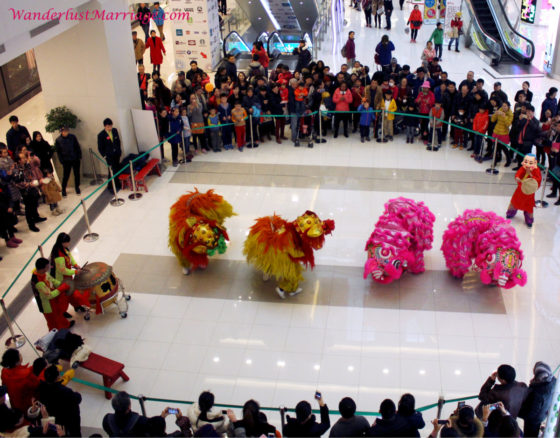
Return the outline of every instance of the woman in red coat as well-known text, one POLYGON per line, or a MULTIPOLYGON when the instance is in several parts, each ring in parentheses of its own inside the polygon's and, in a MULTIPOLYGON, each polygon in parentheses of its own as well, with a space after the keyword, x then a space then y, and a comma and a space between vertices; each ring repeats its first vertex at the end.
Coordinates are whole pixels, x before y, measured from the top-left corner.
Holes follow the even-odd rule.
POLYGON ((522 163, 522 167, 517 172, 515 176, 518 186, 511 199, 506 215, 509 220, 516 215, 518 210, 522 210, 524 212, 525 222, 528 227, 531 228, 534 221, 533 213, 533 209, 535 205, 535 193, 529 194, 525 194, 522 190, 522 185, 524 181, 531 178, 537 181, 537 188, 540 187, 542 179, 540 170, 538 167, 536 157, 534 154, 526 154, 522 163))
POLYGON ((252 53, 253 54, 257 54, 259 57, 258 62, 262 65, 265 70, 265 75, 268 79, 268 68, 270 60, 266 50, 265 50, 262 42, 261 41, 257 41, 253 44, 252 53))
POLYGON ((6 386, 10 400, 11 407, 25 413, 32 404, 32 398, 36 396, 36 392, 40 382, 39 378, 33 373, 33 368, 28 364, 22 366, 22 357, 19 351, 13 348, 5 351, 2 357, 1 364, 3 368, 1 374, 2 385, 6 386))
POLYGON ((160 37, 156 36, 155 30, 150 31, 150 37, 146 43, 146 48, 150 48, 150 59, 153 66, 153 72, 160 72, 160 67, 163 61, 163 56, 166 52, 165 48, 162 41, 160 37))
POLYGON ((415 5, 410 15, 408 20, 407 25, 410 25, 411 33, 411 42, 415 43, 417 38, 418 32, 423 22, 422 14, 419 9, 418 5, 415 5))

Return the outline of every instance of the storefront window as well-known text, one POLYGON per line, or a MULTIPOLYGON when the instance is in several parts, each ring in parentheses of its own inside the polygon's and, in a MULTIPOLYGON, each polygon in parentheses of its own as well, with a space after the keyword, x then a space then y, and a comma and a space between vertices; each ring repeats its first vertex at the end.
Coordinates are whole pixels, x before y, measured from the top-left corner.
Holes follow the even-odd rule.
POLYGON ((39 76, 33 50, 30 50, 12 60, 0 67, 5 90, 9 104, 12 104, 20 98, 40 85, 39 76))

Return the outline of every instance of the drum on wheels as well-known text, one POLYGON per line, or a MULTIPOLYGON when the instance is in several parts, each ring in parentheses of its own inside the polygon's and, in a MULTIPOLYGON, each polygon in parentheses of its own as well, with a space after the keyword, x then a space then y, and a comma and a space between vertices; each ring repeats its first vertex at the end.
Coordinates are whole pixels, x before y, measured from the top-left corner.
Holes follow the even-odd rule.
POLYGON ((74 278, 74 287, 79 290, 89 293, 89 297, 90 307, 95 310, 96 314, 104 313, 106 307, 115 304, 118 308, 121 318, 125 318, 127 314, 130 295, 125 293, 124 285, 113 272, 112 267, 102 262, 94 262, 86 265, 74 278))

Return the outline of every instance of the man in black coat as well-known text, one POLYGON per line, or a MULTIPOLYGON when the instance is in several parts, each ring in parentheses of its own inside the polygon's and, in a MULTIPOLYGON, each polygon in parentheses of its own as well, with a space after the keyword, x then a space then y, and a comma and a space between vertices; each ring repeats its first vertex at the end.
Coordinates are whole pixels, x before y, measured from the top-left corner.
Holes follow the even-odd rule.
POLYGON ((305 68, 307 68, 312 59, 311 53, 307 48, 305 40, 301 40, 298 47, 293 50, 293 55, 298 56, 298 60, 296 66, 295 71, 300 72, 305 68))
MULTIPOLYGON (((110 118, 106 118, 103 122, 104 128, 97 136, 98 151, 105 160, 112 171, 114 176, 120 169, 120 159, 122 154, 120 137, 116 128, 113 128, 113 123, 110 118)), ((117 190, 120 189, 120 180, 116 177, 115 184, 117 190)), ((110 191, 112 191, 112 185, 108 185, 110 191)))
POLYGON ((150 25, 151 13, 150 9, 147 7, 146 3, 140 3, 137 12, 137 18, 142 28, 145 35, 145 42, 147 42, 149 35, 149 29, 150 25))
POLYGON ((31 137, 26 127, 22 125, 19 125, 19 120, 17 116, 13 115, 9 119, 10 125, 11 123, 11 128, 7 131, 6 136, 7 144, 8 148, 11 152, 15 154, 17 147, 21 145, 25 145, 25 137, 31 137))
POLYGON ((233 81, 231 82, 236 82, 237 80, 237 75, 236 58, 234 54, 228 54, 227 59, 224 65, 225 65, 226 71, 227 76, 233 81))
POLYGON ((396 415, 396 407, 393 401, 389 399, 386 399, 381 403, 380 408, 381 418, 377 418, 366 436, 375 437, 413 437, 417 436, 417 431, 411 427, 408 421, 404 417, 396 415))
POLYGON ((516 373, 514 368, 509 365, 499 365, 498 369, 489 377, 480 389, 479 398, 481 402, 476 409, 477 416, 481 417, 482 409, 482 405, 491 404, 502 402, 507 410, 513 418, 517 418, 523 403, 528 395, 528 389, 525 383, 515 381, 516 373), (498 384, 495 383, 498 378, 498 384))
POLYGON ((81 421, 79 404, 81 403, 82 398, 80 394, 63 385, 59 380, 59 373, 56 365, 51 365, 45 369, 44 373, 45 381, 41 382, 38 389, 39 393, 39 399, 45 406, 50 415, 54 416, 56 423, 64 427, 67 435, 77 437, 81 436, 81 421))
POLYGON ((80 145, 75 135, 69 133, 69 128, 66 126, 60 129, 61 134, 55 141, 55 149, 58 155, 63 168, 62 196, 67 197, 66 189, 71 172, 73 171, 74 174, 76 194, 82 194, 79 187, 80 183, 80 165, 82 154, 80 145))
POLYGON ((148 436, 148 419, 131 410, 131 402, 130 397, 126 392, 122 391, 115 395, 111 401, 112 406, 115 412, 114 414, 106 414, 102 421, 102 426, 105 432, 111 437, 135 437, 148 436))
POLYGON ((501 82, 495 82, 494 85, 494 89, 490 95, 489 99, 499 99, 500 102, 508 102, 509 100, 507 94, 502 90, 501 86, 502 86, 501 82))
POLYGON ((193 60, 189 63, 191 68, 186 73, 186 78, 193 83, 196 74, 200 74, 201 78, 204 73, 204 72, 200 67, 199 69, 198 65, 197 61, 193 60))
MULTIPOLYGON (((534 107, 530 104, 526 104, 526 111, 525 115, 521 114, 517 123, 516 129, 517 131, 517 138, 516 140, 519 152, 526 154, 531 152, 533 145, 539 136, 541 132, 539 120, 534 115, 534 107)), ((517 157, 518 166, 511 170, 518 170, 520 167, 523 160, 523 156, 519 155, 517 157)))
POLYGON ((393 5, 392 0, 384 0, 383 2, 385 17, 386 15, 386 27, 383 29, 390 30, 391 28, 391 15, 393 11, 393 5))

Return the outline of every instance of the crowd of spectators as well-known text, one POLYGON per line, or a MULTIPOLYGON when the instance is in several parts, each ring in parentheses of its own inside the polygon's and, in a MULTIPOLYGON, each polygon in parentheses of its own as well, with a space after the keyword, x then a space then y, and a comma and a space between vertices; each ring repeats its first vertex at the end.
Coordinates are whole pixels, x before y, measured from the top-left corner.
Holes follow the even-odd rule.
MULTIPOLYGON (((105 414, 101 426, 109 437, 213 436, 258 437, 265 436, 284 437, 319 437, 327 434, 332 437, 418 437, 425 424, 422 413, 417 409, 414 396, 409 393, 403 394, 396 405, 391 399, 384 399, 379 406, 379 415, 371 424, 364 416, 358 415, 355 401, 349 397, 342 398, 338 405, 339 418, 331 425, 330 411, 320 392, 315 393, 314 398, 318 405, 319 419, 313 412, 312 404, 305 400, 300 401, 283 420, 280 430, 271 424, 257 401, 251 399, 244 404, 239 419, 232 409, 222 410, 216 407, 214 395, 208 390, 199 395, 198 400, 187 407, 184 415, 179 408, 167 407, 156 417, 147 417, 133 410, 130 396, 125 392, 116 393, 111 400, 113 412, 105 414), (177 430, 170 432, 165 429, 167 416, 174 416, 177 430)), ((551 405, 556 381, 550 366, 538 361, 533 368, 533 377, 528 385, 516 380, 516 370, 508 364, 500 365, 483 384, 478 395, 479 405, 472 407, 463 400, 446 420, 434 419, 430 438, 455 436, 474 437, 537 437, 551 405), (518 422, 518 418, 523 419, 523 433, 518 422)), ((65 386, 74 376, 73 368, 61 375, 62 366, 50 363, 42 357, 35 360, 32 365, 24 364, 20 351, 8 348, 3 354, 0 393, 0 433, 9 434, 18 431, 17 436, 81 436, 80 394, 65 386)))
MULTIPOLYGON (((560 171, 560 118, 555 87, 550 89, 541 105, 540 116, 536 118, 529 81, 511 99, 496 81, 490 91, 482 78, 476 79, 470 70, 464 78, 450 78, 441 63, 444 30, 439 22, 420 53, 417 66, 400 65, 396 57, 397 50, 389 35, 384 35, 375 48, 373 70, 357 59, 355 33, 351 30, 341 52, 347 62, 334 71, 322 61, 313 61, 304 40, 294 52, 298 60, 294 70, 281 63, 270 69, 270 60, 261 42, 254 42, 248 72, 237 71, 235 55, 231 54, 218 69, 213 79, 192 60, 189 71, 180 71, 170 87, 157 71, 146 73, 144 66, 139 65, 138 82, 144 108, 152 110, 161 141, 173 134, 178 134, 171 140, 173 164, 178 166, 181 149, 184 161, 189 162, 195 155, 234 149, 255 148, 274 137, 277 143, 287 140, 285 129, 289 124, 291 141, 297 148, 303 140, 310 147, 319 142, 325 142, 330 131, 335 139, 341 131, 345 138, 359 131, 361 141, 388 142, 405 133, 407 143, 413 143, 419 139, 429 151, 438 151, 449 138, 452 149, 467 150, 471 158, 480 162, 493 160, 495 139, 499 140, 494 162, 509 167, 514 161, 519 169, 523 154, 529 153, 534 146, 540 164, 560 171)), ((453 41, 457 50, 462 27, 461 16, 454 18, 456 35, 453 41)), ((548 197, 558 197, 559 185, 551 178, 554 183, 548 197)), ((409 24, 417 31, 421 26, 413 12, 409 24)), ((418 32, 411 32, 414 41, 418 32)), ((382 7, 374 3, 373 8, 382 7)))

